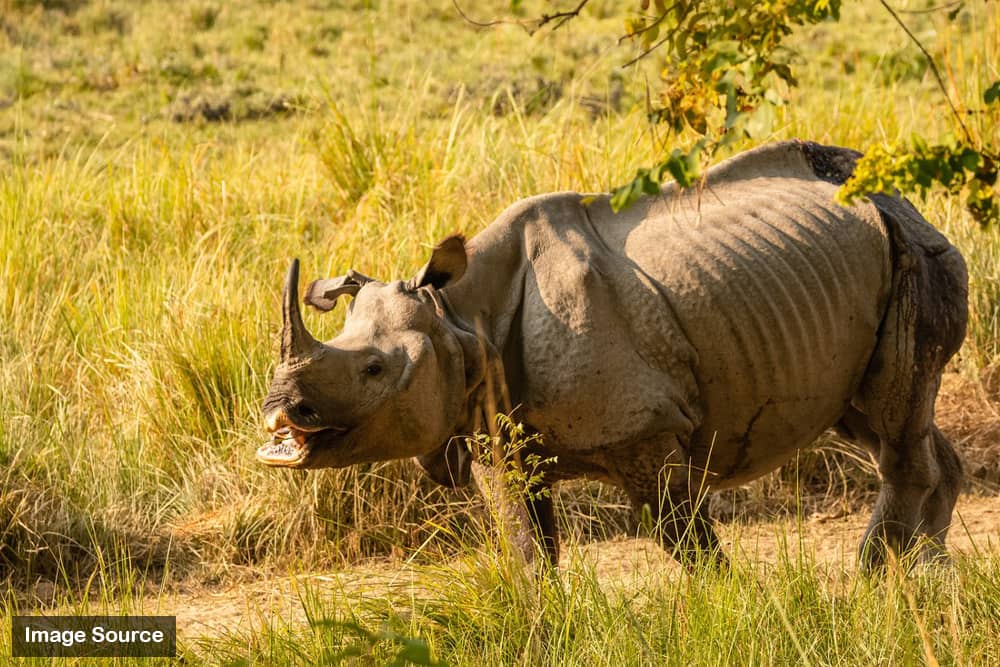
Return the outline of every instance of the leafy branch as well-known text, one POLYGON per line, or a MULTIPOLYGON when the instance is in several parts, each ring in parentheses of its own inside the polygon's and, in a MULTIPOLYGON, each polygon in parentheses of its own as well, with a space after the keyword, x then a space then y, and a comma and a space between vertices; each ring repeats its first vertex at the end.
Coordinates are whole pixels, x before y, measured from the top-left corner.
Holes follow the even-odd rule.
POLYGON ((480 455, 483 465, 496 465, 493 456, 495 451, 502 463, 502 468, 506 487, 520 498, 531 500, 549 494, 549 488, 544 483, 545 470, 556 463, 556 457, 542 457, 534 451, 540 447, 542 440, 541 434, 528 431, 523 423, 515 421, 512 415, 497 413, 496 418, 496 430, 494 435, 480 433, 469 438, 469 447, 480 455))
MULTIPOLYGON (((840 18, 841 0, 779 0, 765 4, 752 0, 677 0, 669 5, 663 0, 639 0, 638 10, 625 18, 625 33, 618 42, 635 41, 639 52, 621 66, 629 67, 656 53, 660 59, 661 90, 647 103, 650 123, 668 127, 672 137, 692 132, 698 137, 686 148, 672 147, 661 163, 638 170, 631 181, 613 190, 612 206, 617 210, 628 206, 641 196, 657 193, 663 180, 671 178, 684 188, 698 182, 703 166, 736 140, 750 136, 751 119, 770 107, 783 105, 786 91, 799 85, 792 71, 792 51, 783 45, 785 38, 802 26, 840 18)), ((954 195, 964 195, 966 208, 984 228, 1000 222, 1000 199, 996 190, 999 156, 995 137, 982 137, 971 131, 949 91, 935 59, 886 0, 878 1, 921 53, 948 107, 960 140, 930 145, 918 135, 908 145, 871 147, 858 164, 854 177, 843 186, 837 197, 844 203, 876 191, 924 194, 940 186, 954 195)), ((570 10, 546 14, 537 20, 517 22, 530 33, 555 20, 555 30, 579 15, 587 4, 584 0, 570 10)), ((947 12, 947 20, 954 20, 966 3, 962 0, 907 13, 947 12)), ((983 95, 986 113, 993 113, 1000 98, 1000 80, 989 86, 983 95)))
MULTIPOLYGON (((940 186, 954 196, 965 195, 965 205, 971 216, 985 229, 1000 222, 1000 200, 996 191, 1000 153, 996 148, 990 150, 977 143, 948 92, 933 56, 884 0, 879 1, 923 55, 942 95, 947 101, 956 125, 961 131, 964 140, 943 144, 928 145, 919 135, 913 135, 909 146, 898 146, 890 149, 880 146, 871 147, 859 161, 852 177, 838 192, 838 201, 849 203, 869 193, 898 191, 926 196, 933 186, 940 186)), ((987 107, 1000 101, 1000 81, 996 81, 983 93, 983 100, 987 107)), ((949 20, 956 14, 950 13, 949 20)))
MULTIPOLYGON (((747 122, 763 106, 775 106, 784 103, 776 89, 798 85, 791 71, 792 52, 782 44, 796 26, 839 17, 840 0, 790 0, 780 4, 780 10, 748 0, 687 2, 682 0, 668 6, 661 0, 655 0, 656 13, 651 17, 641 13, 625 20, 625 39, 633 39, 639 42, 640 53, 622 66, 628 67, 662 48, 661 92, 648 111, 649 119, 656 124, 667 125, 675 135, 691 129, 701 137, 687 150, 674 148, 663 162, 651 168, 638 170, 632 181, 614 190, 612 204, 617 210, 626 207, 645 194, 655 194, 666 176, 672 177, 681 187, 690 187, 698 180, 703 164, 732 142, 748 134, 747 122)), ((642 13, 648 9, 650 1, 645 0, 639 5, 642 13)))
POLYGON ((907 36, 922 53, 936 81, 941 93, 948 103, 957 124, 962 130, 967 141, 972 142, 972 138, 953 101, 945 85, 942 77, 934 59, 925 47, 900 18, 896 12, 883 0, 879 0, 881 4, 905 33, 907 36))
POLYGON ((909 146, 886 147, 877 145, 868 150, 858 162, 853 175, 838 191, 838 201, 848 204, 865 195, 876 192, 892 193, 898 191, 917 194, 923 198, 936 185, 956 196, 965 195, 965 205, 971 216, 985 229, 993 225, 1000 219, 996 187, 999 161, 997 154, 978 150, 962 142, 928 145, 920 136, 914 135, 909 146))

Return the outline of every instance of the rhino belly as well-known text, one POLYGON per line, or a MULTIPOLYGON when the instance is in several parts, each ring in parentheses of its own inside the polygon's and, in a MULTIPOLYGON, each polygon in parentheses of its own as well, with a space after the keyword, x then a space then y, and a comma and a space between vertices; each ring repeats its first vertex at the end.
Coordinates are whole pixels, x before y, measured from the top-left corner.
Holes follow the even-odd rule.
POLYGON ((717 487, 743 483, 783 464, 796 449, 807 445, 839 419, 859 386, 874 348, 891 280, 891 257, 884 226, 872 206, 844 209, 832 203, 833 188, 813 187, 804 191, 761 192, 759 188, 730 188, 725 194, 736 204, 702 211, 697 224, 671 224, 666 253, 644 256, 653 245, 654 224, 634 230, 628 244, 636 249, 631 255, 651 273, 658 273, 672 307, 698 357, 696 374, 703 418, 691 441, 694 462, 709 470, 717 487))

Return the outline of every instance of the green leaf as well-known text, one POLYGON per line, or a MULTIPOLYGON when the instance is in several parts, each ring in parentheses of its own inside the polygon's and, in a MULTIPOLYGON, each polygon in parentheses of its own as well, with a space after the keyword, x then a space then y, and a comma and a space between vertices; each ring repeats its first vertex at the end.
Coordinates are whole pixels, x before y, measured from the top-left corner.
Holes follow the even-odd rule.
POLYGON ((771 69, 778 77, 793 86, 798 86, 797 80, 793 75, 789 66, 785 64, 774 64, 771 69))
POLYGON ((962 152, 959 158, 962 167, 969 171, 974 172, 978 169, 982 162, 982 157, 979 152, 971 148, 965 148, 962 152))
POLYGON ((407 639, 403 648, 396 654, 396 662, 401 665, 407 662, 419 665, 423 665, 427 666, 436 664, 432 659, 429 645, 425 641, 419 640, 407 639))
POLYGON ((649 49, 658 36, 659 34, 659 24, 652 24, 643 34, 642 41, 644 49, 649 49))
POLYGON ((642 181, 642 192, 647 195, 654 196, 660 193, 660 187, 659 183, 648 177, 642 181))
POLYGON ((637 179, 634 179, 628 183, 613 190, 610 202, 613 211, 618 212, 627 208, 633 204, 641 195, 641 186, 637 187, 637 179))
POLYGON ((706 60, 703 66, 703 70, 707 75, 719 69, 723 69, 732 65, 744 62, 747 58, 740 52, 738 42, 732 41, 727 41, 714 44, 712 49, 713 53, 712 57, 706 60))
POLYGON ((692 185, 697 175, 692 169, 686 156, 682 154, 679 150, 675 149, 673 153, 665 164, 667 168, 677 183, 682 187, 686 188, 692 185))
POLYGON ((993 83, 985 92, 983 96, 985 103, 990 104, 1000 100, 1000 80, 993 83))

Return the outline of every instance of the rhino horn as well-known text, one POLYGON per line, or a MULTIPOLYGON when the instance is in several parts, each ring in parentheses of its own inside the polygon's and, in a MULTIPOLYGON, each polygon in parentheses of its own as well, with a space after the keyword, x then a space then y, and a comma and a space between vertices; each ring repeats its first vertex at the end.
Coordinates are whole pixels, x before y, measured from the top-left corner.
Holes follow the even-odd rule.
POLYGON ((281 345, 281 358, 283 362, 306 355, 319 344, 312 336, 304 325, 298 305, 298 295, 299 263, 298 259, 293 259, 286 278, 283 301, 283 327, 281 345))

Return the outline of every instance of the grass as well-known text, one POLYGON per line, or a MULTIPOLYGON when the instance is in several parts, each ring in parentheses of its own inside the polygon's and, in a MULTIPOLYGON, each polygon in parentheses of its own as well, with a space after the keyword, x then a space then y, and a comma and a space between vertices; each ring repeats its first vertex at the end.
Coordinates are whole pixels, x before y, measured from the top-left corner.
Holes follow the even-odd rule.
MULTIPOLYGON (((458 19, 449 3, 402 2, 14 2, 0 0, 0 424, 0 576, 18 603, 42 580, 66 603, 88 605, 81 588, 92 580, 107 604, 127 606, 144 576, 167 588, 187 579, 228 582, 248 569, 325 569, 371 557, 415 553, 426 564, 463 551, 483 510, 472 496, 433 488, 407 463, 388 463, 309 475, 259 468, 252 459, 260 434, 258 411, 276 356, 280 283, 290 257, 299 256, 308 276, 342 273, 348 266, 381 278, 409 276, 426 260, 427 247, 454 231, 474 234, 517 198, 554 189, 608 190, 658 154, 644 123, 642 82, 654 71, 617 71, 630 50, 613 44, 622 29, 611 2, 594 2, 583 16, 555 34, 528 39, 519 29, 475 30, 458 19)), ((957 579, 935 588, 933 573, 908 584, 830 583, 814 568, 781 567, 763 588, 749 585, 760 573, 740 567, 728 577, 653 583, 630 598, 602 592, 583 561, 561 583, 526 593, 504 578, 510 574, 480 553, 482 573, 420 571, 428 589, 459 579, 440 599, 381 602, 316 601, 315 616, 426 639, 434 655, 461 665, 485 649, 487 662, 532 664, 542 645, 554 647, 553 663, 662 660, 720 662, 735 645, 749 662, 833 662, 834 651, 879 662, 906 662, 923 654, 916 619, 925 617, 943 661, 974 661, 996 598, 996 560, 961 562, 957 579), (912 591, 924 617, 907 606, 907 585, 912 591), (870 649, 851 639, 854 632, 871 639, 870 649)), ((911 46, 872 5, 851 5, 844 20, 801 35, 800 90, 746 146, 792 136, 857 147, 947 132, 946 107, 911 46)), ((1000 239, 979 231, 955 201, 933 195, 919 208, 958 245, 971 265, 971 332, 954 366, 970 373, 1000 361, 1000 239)), ((972 2, 951 25, 935 14, 911 17, 920 37, 948 63, 946 73, 969 108, 998 69, 997 7, 972 2)), ((237 637, 219 651, 237 657, 249 647, 273 650, 277 661, 310 662, 360 640, 357 627, 315 624, 237 637)), ((617 494, 593 485, 575 485, 561 499, 576 533, 618 534, 630 528, 617 494)), ((797 492, 787 473, 757 485, 790 501, 797 492)), ((343 317, 336 312, 307 322, 320 337, 332 337, 343 317)), ((469 6, 481 19, 505 11, 509 2, 469 6)), ((969 114, 986 132, 996 112, 969 114)), ((391 652, 400 646, 389 638, 371 650, 391 652)))
MULTIPOLYGON (((881 664, 993 664, 1000 654, 997 599, 1000 563, 995 552, 961 555, 950 568, 891 567, 883 576, 868 578, 819 560, 784 534, 777 562, 761 563, 744 557, 723 573, 704 568, 689 574, 660 560, 634 577, 615 578, 601 573, 583 552, 573 547, 558 576, 536 576, 492 546, 462 545, 455 558, 436 564, 401 565, 390 582, 371 587, 350 585, 345 577, 324 585, 307 576, 293 580, 296 614, 250 616, 252 623, 211 639, 186 639, 180 642, 180 656, 191 664, 336 664, 343 660, 364 664, 642 665, 787 664, 826 665, 881 664)), ((100 577, 119 568, 121 577, 132 577, 130 587, 95 585, 102 593, 96 599, 67 595, 61 607, 77 613, 156 613, 155 603, 141 597, 142 582, 125 562, 125 552, 118 552, 117 559, 101 562, 100 577)), ((0 653, 8 653, 7 636, 0 636, 0 653)), ((111 664, 141 664, 124 658, 111 664)))
POLYGON ((477 571, 440 569, 422 571, 415 585, 441 593, 420 596, 405 588, 386 597, 347 599, 325 596, 306 588, 300 593, 308 625, 237 636, 211 647, 211 655, 237 660, 248 652, 272 663, 328 663, 342 656, 365 656, 376 664, 387 664, 404 650, 426 650, 430 663, 527 665, 628 664, 700 665, 705 664, 988 664, 998 650, 992 629, 998 618, 987 599, 996 594, 996 564, 960 563, 953 572, 928 572, 909 579, 896 573, 881 583, 791 560, 766 570, 743 565, 723 575, 705 572, 690 576, 655 577, 632 590, 610 590, 585 563, 576 562, 557 580, 522 581, 496 563, 477 564, 477 571))

